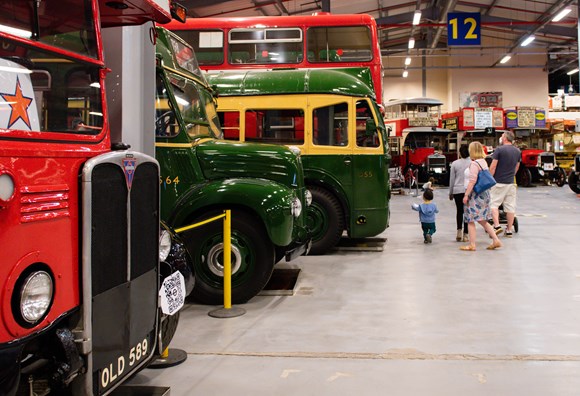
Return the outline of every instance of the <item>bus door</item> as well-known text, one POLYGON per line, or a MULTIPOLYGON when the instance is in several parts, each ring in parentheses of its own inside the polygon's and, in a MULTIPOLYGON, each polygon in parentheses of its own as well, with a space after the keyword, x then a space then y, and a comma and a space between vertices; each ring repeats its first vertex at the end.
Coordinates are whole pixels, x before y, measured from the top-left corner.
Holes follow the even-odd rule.
POLYGON ((303 160, 306 178, 312 180, 323 180, 334 188, 340 194, 346 194, 348 201, 352 202, 352 183, 354 171, 353 154, 354 143, 349 135, 349 106, 353 106, 351 99, 334 97, 322 96, 308 96, 309 127, 312 132, 305 143, 308 154, 303 156, 303 160))
POLYGON ((354 112, 354 117, 350 117, 354 124, 355 138, 353 142, 354 146, 352 166, 353 172, 352 186, 354 199, 354 211, 351 220, 351 236, 357 238, 356 231, 365 229, 364 235, 370 235, 369 228, 381 233, 387 223, 389 192, 388 193, 390 155, 383 139, 385 135, 381 133, 381 130, 377 127, 382 120, 380 114, 373 112, 373 107, 367 98, 353 98, 351 108, 354 112))

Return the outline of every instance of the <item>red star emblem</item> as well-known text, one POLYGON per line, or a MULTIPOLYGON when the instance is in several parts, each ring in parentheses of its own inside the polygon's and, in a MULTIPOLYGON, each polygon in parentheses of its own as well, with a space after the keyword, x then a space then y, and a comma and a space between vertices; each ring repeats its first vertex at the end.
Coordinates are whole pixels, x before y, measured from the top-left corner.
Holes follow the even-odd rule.
POLYGON ((14 94, 0 94, 1 97, 9 104, 11 108, 11 112, 10 117, 8 124, 8 128, 9 128, 20 119, 31 129, 29 117, 27 112, 29 107, 33 100, 32 98, 23 95, 19 79, 17 77, 17 80, 14 94))

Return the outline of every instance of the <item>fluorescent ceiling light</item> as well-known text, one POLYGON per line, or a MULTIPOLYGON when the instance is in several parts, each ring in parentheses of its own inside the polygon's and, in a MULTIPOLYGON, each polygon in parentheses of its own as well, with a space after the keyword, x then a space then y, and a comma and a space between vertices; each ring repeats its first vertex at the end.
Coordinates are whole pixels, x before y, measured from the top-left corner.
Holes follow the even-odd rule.
POLYGON ((415 44, 415 40, 414 38, 410 38, 408 45, 408 48, 412 49, 413 47, 414 49, 415 44))
POLYGON ((421 17, 421 12, 422 11, 419 10, 415 11, 412 24, 414 25, 418 25, 420 21, 421 17))
POLYGON ((564 18, 567 15, 572 11, 571 8, 566 8, 562 10, 552 19, 553 22, 557 22, 564 18))
POLYGON ((577 68, 572 70, 566 73, 569 75, 571 75, 576 73, 580 70, 577 68))
POLYGON ((511 56, 509 55, 505 55, 500 61, 501 64, 504 64, 508 62, 511 58, 511 56))
POLYGON ((535 36, 533 35, 529 35, 521 44, 521 46, 525 47, 526 46, 531 43, 531 42, 535 40, 535 36))
POLYGON ((8 26, 0 24, 0 31, 17 36, 25 38, 31 38, 33 34, 29 31, 8 26))
POLYGON ((402 75, 403 78, 407 78, 408 76, 408 71, 406 70, 405 69, 402 75))
POLYGON ((406 65, 410 65, 411 63, 411 58, 409 57, 408 56, 405 60, 404 64, 406 65))

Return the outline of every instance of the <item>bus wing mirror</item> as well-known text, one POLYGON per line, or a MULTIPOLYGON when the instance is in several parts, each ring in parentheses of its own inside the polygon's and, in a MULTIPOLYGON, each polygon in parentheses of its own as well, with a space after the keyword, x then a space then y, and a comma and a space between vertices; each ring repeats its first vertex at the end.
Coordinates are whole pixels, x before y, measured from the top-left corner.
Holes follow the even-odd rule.
POLYGON ((367 118, 366 123, 366 131, 365 131, 367 136, 373 136, 375 135, 377 130, 377 126, 375 120, 372 118, 367 118))

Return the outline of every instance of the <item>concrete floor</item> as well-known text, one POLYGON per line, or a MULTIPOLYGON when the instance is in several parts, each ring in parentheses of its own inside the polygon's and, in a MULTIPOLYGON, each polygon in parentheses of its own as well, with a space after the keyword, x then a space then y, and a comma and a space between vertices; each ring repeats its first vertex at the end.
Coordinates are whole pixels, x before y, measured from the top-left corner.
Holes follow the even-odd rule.
POLYGON ((389 238, 383 252, 337 252, 326 256, 304 257, 282 266, 302 269, 294 296, 257 296, 243 306, 248 312, 238 318, 218 319, 206 315, 213 307, 189 304, 182 310, 180 324, 171 347, 185 350, 189 358, 181 365, 161 370, 146 369, 132 379, 130 384, 171 386, 171 395, 317 395, 579 395, 580 390, 580 200, 568 187, 539 186, 518 189, 519 232, 510 239, 502 238, 505 248, 495 251, 484 250, 489 240, 478 225, 478 252, 462 252, 455 240, 454 206, 445 188, 435 189, 435 199, 440 209, 432 245, 423 244, 418 215, 409 207, 420 198, 395 194, 391 201, 391 226, 381 236, 389 238))

